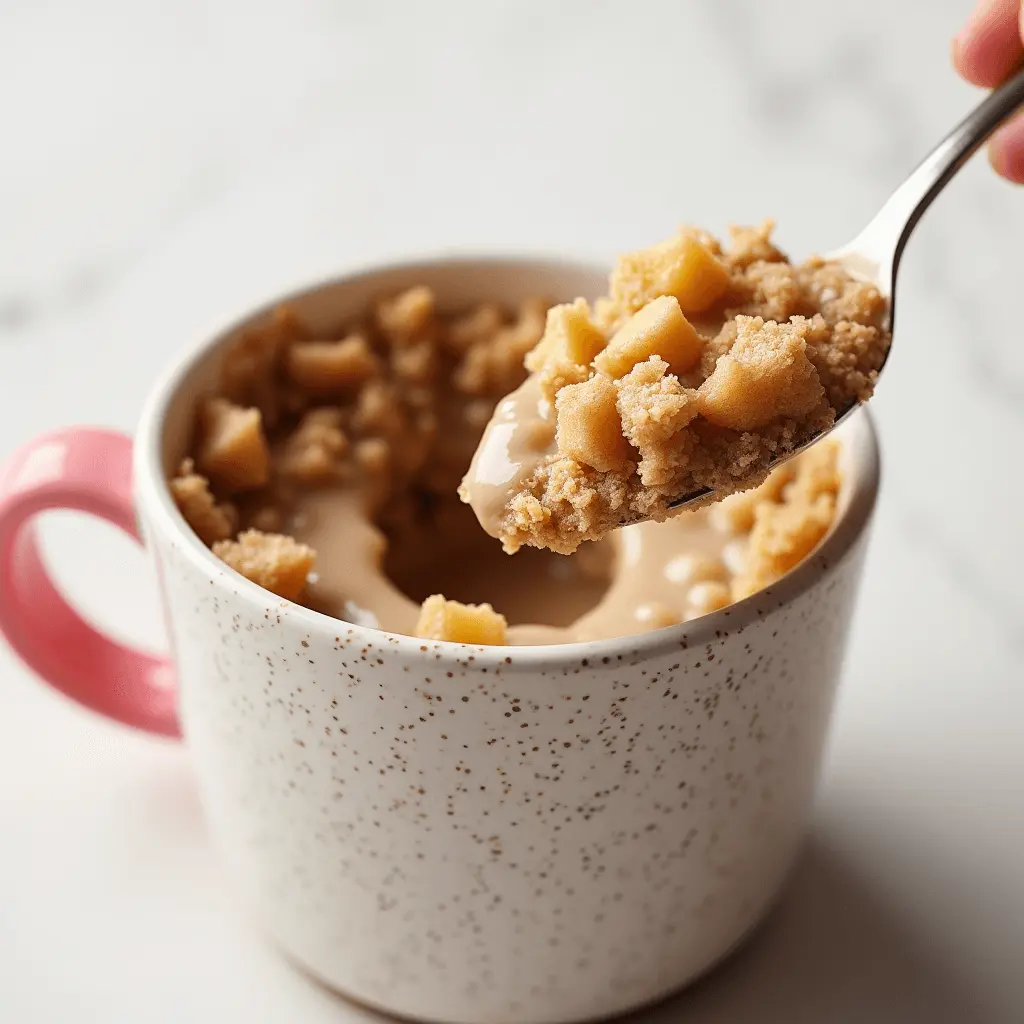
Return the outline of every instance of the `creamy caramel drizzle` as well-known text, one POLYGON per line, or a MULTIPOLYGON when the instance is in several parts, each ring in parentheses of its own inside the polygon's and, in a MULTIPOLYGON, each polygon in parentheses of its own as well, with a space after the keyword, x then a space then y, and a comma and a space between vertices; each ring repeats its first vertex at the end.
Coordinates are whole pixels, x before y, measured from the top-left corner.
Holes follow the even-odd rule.
POLYGON ((541 393, 537 379, 532 375, 520 387, 498 403, 459 490, 462 500, 468 503, 483 529, 492 537, 499 537, 505 512, 510 499, 518 493, 548 455, 555 451, 554 410, 541 393))
POLYGON ((458 537, 433 537, 422 558, 406 559, 401 588, 384 571, 388 540, 367 518, 362 502, 353 491, 339 488, 312 491, 301 497, 287 529, 298 539, 317 549, 316 575, 309 589, 309 605, 333 616, 398 633, 413 634, 422 598, 433 592, 472 603, 488 602, 509 618, 508 644, 543 645, 630 635, 650 629, 649 608, 663 605, 685 618, 688 583, 666 575, 666 568, 685 555, 719 558, 728 554, 729 538, 712 527, 704 510, 683 514, 662 524, 646 523, 628 527, 567 557, 528 549, 508 557, 496 543, 464 524, 457 529, 458 537), (457 544, 468 544, 459 558, 457 544))

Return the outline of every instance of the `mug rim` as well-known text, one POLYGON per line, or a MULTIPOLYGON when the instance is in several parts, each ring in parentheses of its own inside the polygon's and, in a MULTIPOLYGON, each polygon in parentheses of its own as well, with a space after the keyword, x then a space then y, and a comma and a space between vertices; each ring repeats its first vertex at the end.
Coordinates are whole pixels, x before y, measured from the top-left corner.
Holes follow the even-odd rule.
POLYGON ((280 292, 262 303, 218 321, 175 355, 150 390, 138 423, 133 450, 133 494, 143 534, 151 525, 175 538, 190 562, 241 600, 264 611, 273 600, 312 633, 345 633, 387 645, 388 651, 419 659, 426 645, 443 661, 463 661, 470 653, 479 667, 502 667, 503 671, 557 667, 585 658, 646 659, 670 650, 697 646, 736 632, 789 604, 844 561, 870 523, 876 505, 880 479, 880 452, 873 417, 862 405, 841 428, 853 434, 854 466, 848 503, 816 550, 774 584, 722 609, 673 626, 625 636, 545 645, 480 646, 451 641, 428 640, 342 620, 273 594, 225 565, 197 536, 174 503, 163 466, 164 425, 168 409, 195 366, 228 335, 271 313, 276 307, 343 283, 367 282, 384 274, 414 274, 418 270, 469 266, 516 267, 605 276, 608 270, 584 258, 554 253, 492 253, 443 253, 375 263, 340 271, 280 292))

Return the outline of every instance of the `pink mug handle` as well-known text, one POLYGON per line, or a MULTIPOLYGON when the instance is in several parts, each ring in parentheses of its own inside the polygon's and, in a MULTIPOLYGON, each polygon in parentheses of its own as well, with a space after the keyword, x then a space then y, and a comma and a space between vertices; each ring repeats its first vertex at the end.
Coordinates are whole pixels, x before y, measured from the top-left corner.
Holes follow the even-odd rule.
POLYGON ((41 555, 33 520, 47 510, 65 509, 89 513, 116 525, 141 544, 131 493, 132 441, 120 433, 96 428, 70 428, 39 437, 16 452, 0 473, 0 632, 29 667, 58 690, 87 707, 119 722, 164 736, 181 737, 173 670, 170 660, 137 650, 108 638, 88 624, 70 606, 50 578, 41 555))

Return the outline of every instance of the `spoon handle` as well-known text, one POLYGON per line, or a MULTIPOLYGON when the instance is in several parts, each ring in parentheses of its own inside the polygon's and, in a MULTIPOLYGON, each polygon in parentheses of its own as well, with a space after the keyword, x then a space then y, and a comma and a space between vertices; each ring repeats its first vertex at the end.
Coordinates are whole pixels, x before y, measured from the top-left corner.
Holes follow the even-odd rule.
POLYGON ((847 247, 847 251, 862 254, 875 264, 875 278, 880 284, 888 285, 891 300, 899 262, 910 234, 937 195, 989 136, 1024 103, 1024 68, 985 98, 985 99, 940 141, 890 197, 858 237, 847 247))

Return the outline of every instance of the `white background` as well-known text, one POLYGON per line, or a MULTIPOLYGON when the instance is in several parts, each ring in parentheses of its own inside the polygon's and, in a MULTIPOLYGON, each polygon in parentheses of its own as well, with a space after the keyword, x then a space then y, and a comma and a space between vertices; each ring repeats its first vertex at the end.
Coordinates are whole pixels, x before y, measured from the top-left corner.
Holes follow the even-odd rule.
MULTIPOLYGON (((685 220, 712 228, 776 215, 781 245, 798 256, 850 238, 919 156, 979 98, 948 69, 948 40, 967 12, 967 1, 866 0, 843 6, 806 0, 419 2, 0 0, 0 457, 41 429, 80 420, 131 429, 149 382, 175 351, 212 321, 301 279, 385 256, 451 249, 552 249, 602 258, 656 240, 685 220)), ((905 261, 896 347, 874 406, 884 438, 885 486, 809 851, 781 908, 748 948, 707 982, 643 1019, 661 1022, 1008 1022, 1024 1019, 1024 551, 1021 472, 1024 447, 1024 193, 996 180, 981 158, 959 176, 918 230, 905 261)), ((0 650, 0 1021, 21 1022, 349 1022, 371 1018, 319 990, 276 959, 239 913, 209 848, 185 751, 104 723, 50 693, 0 650)), ((96 524, 59 520, 45 534, 69 590, 116 631, 160 645, 159 615, 145 558, 96 524)))

